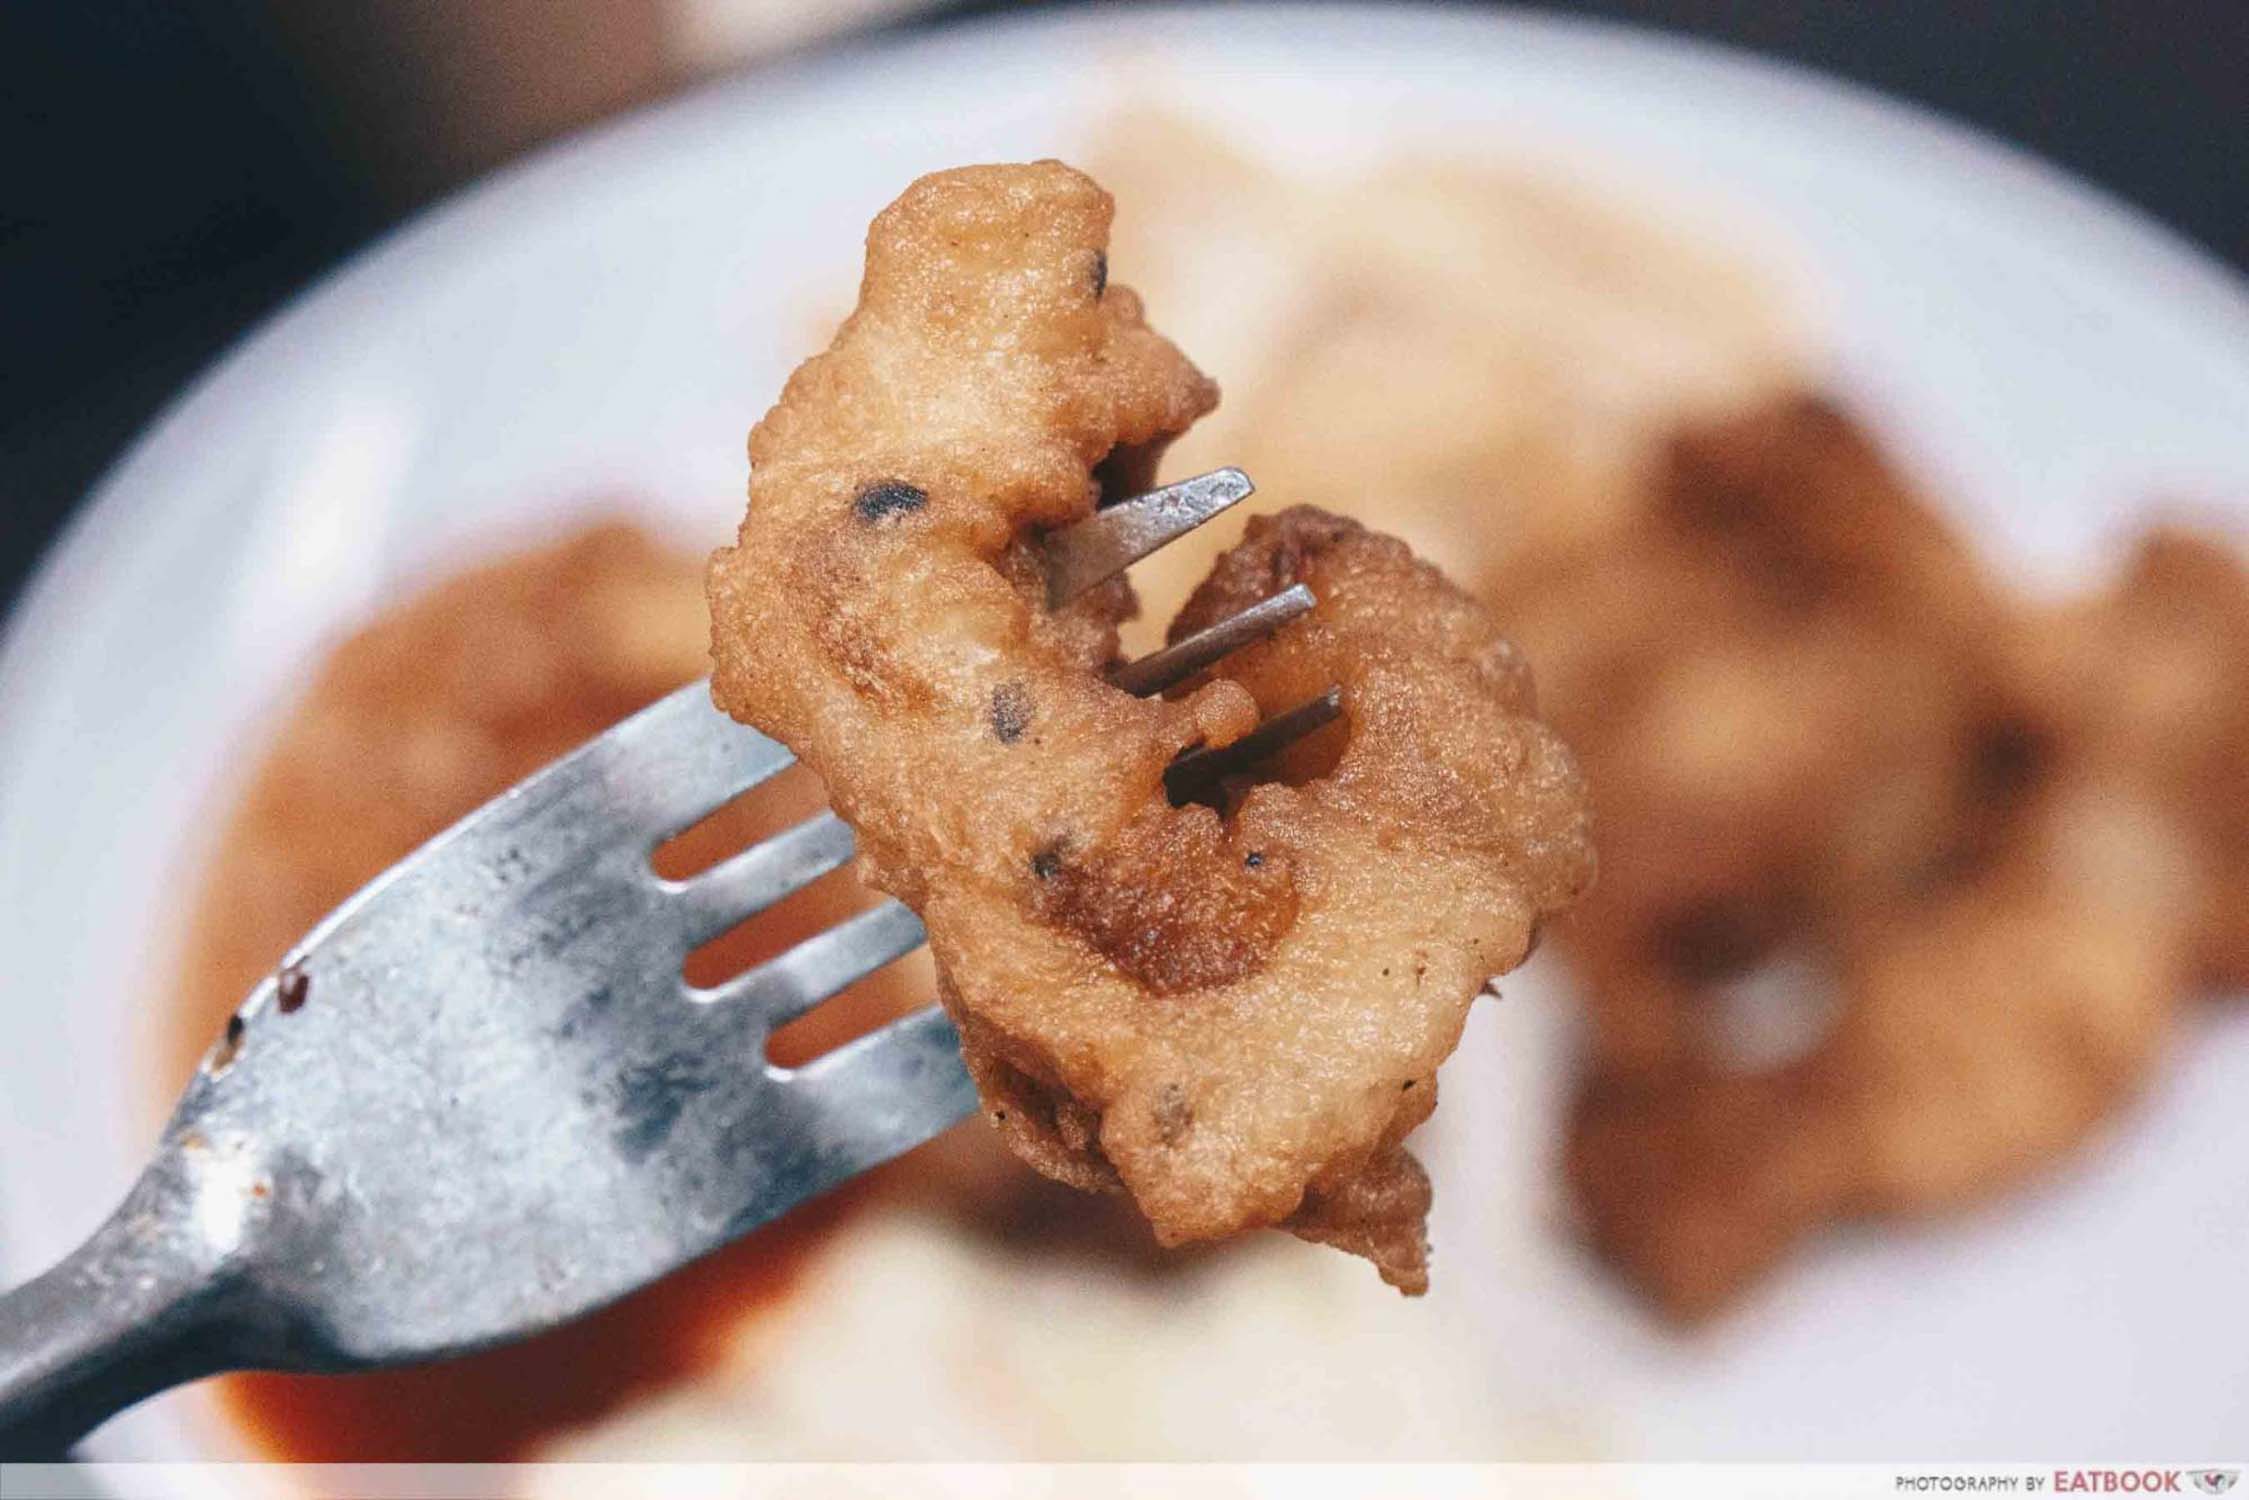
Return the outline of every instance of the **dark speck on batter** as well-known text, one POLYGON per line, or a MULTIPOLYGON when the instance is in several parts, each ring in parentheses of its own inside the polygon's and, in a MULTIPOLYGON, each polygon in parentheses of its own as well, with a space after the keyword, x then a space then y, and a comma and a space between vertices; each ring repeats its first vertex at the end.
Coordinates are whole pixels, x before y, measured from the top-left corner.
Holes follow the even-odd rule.
POLYGON ((853 504, 860 521, 870 525, 881 524, 922 508, 927 502, 927 493, 920 488, 897 480, 886 480, 869 485, 860 491, 853 504))
POLYGON ((1003 744, 1011 745, 1020 740, 1032 722, 1032 702, 1026 690, 1019 683, 1005 683, 994 689, 990 702, 989 717, 994 736, 1003 744))

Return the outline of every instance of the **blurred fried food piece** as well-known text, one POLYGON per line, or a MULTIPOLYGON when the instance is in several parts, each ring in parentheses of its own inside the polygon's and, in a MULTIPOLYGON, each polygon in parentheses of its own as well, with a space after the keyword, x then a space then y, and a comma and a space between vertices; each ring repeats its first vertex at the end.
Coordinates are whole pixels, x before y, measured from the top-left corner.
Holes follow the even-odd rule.
POLYGON ((2047 648, 2044 676, 2077 693, 2061 710, 2084 739, 2083 756, 2104 765, 2135 768, 2137 779, 2196 840, 2206 877, 2194 925, 2194 977, 2211 987, 2249 987, 2249 568, 2238 554, 2207 538, 2167 528, 2147 535, 2119 585, 2037 639, 2047 648))
POLYGON ((1827 928, 1829 914, 1946 862, 1990 791, 1978 782, 1977 747, 2013 732, 2003 648, 2005 613, 1959 542, 1910 491, 1865 437, 1827 403, 1804 398, 1680 436, 1637 524, 1561 560, 1535 560, 1496 581, 1492 595, 1510 632, 1537 665, 1545 709, 1581 753, 1604 831, 1604 878, 1563 928, 1588 979, 1595 1059, 1609 1072, 1668 1066, 1692 1048, 1705 985, 1776 950, 1790 931, 1827 928))
POLYGON ((1868 443, 1830 409, 1799 403, 1682 439, 1637 548, 1525 590, 1516 628, 1556 691, 1548 704, 1585 759, 1605 829, 1604 885, 1565 928, 1595 1022, 1567 1163, 1595 1241, 1669 1312, 1691 1318, 1720 1309, 1810 1229, 1840 1216, 1923 1213, 1968 1202, 2033 1172, 2074 1145, 2148 1078, 2181 1001, 2198 980, 2238 977, 2243 793, 2249 760, 2249 581, 2220 547, 2178 535, 2154 536, 2112 591, 2066 610, 2034 611, 2003 598, 1868 443), (1725 1020, 1747 976, 1777 957, 1808 965, 1835 991, 1833 1024, 1809 1049, 1762 1067, 1730 1053, 1725 1020))
POLYGON ((1089 515, 1104 492, 1145 485, 1161 448, 1216 401, 1215 388, 1144 322, 1138 298, 1105 275, 1111 200, 1083 174, 1047 162, 939 173, 918 181, 872 225, 860 304, 828 351, 803 365, 752 436, 752 503, 737 546, 715 557, 710 582, 719 703, 798 750, 858 832, 871 879, 921 912, 970 1069, 1003 1136, 1035 1167, 1078 1186, 1129 1190, 1167 1244, 1278 1224, 1365 1255, 1402 1290, 1424 1286, 1426 1183, 1398 1143, 1432 1108, 1435 1073, 1487 979, 1520 963, 1538 917, 1567 903, 1590 874, 1582 791, 1566 749, 1527 713, 1528 676, 1485 612, 1397 542, 1309 509, 1269 521, 1223 560, 1174 626, 1185 632, 1302 581, 1320 598, 1315 610, 1169 699, 1137 700, 1106 682, 1132 596, 1120 581, 1050 609, 1036 533, 1089 515), (1225 791, 1225 809, 1169 801, 1165 770, 1190 745, 1221 746, 1340 683, 1343 719, 1277 759, 1275 778, 1225 791))
POLYGON ((2119 1104, 2149 1073, 2186 977, 2184 941, 2196 888, 2171 826, 2125 787, 2091 782, 2044 792, 1989 866, 1922 899, 1863 914, 1843 935, 1790 934, 1824 960, 1841 992, 1832 1031, 1808 1053, 1764 1071, 1739 1071, 1701 1051, 1649 1072, 1590 1069, 1578 1100, 1567 1166, 1596 1242, 1669 1313, 1693 1319, 1723 1308, 1809 1231, 1838 1216, 1922 1213, 1967 1203, 2049 1163, 2119 1104))

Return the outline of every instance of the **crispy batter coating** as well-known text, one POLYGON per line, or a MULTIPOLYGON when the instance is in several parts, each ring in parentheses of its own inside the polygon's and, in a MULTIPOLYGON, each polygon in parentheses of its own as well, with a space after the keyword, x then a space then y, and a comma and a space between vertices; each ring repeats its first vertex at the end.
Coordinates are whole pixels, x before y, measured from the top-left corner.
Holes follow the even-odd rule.
POLYGON ((1538 917, 1567 903, 1591 873, 1582 796, 1568 752, 1528 714, 1528 675, 1482 611, 1394 542, 1309 510, 1262 525, 1214 574, 1174 627, 1186 631, 1302 578, 1322 597, 1315 612, 1169 700, 1138 701, 1102 680, 1132 598, 1118 582, 1056 612, 1046 607, 1037 533, 1090 514, 1105 491, 1145 485, 1161 446, 1216 401, 1212 385, 1143 322, 1137 298, 1105 277, 1110 201, 1092 182, 1057 162, 945 172, 916 183, 874 222, 860 304, 828 352, 802 366, 751 438, 751 505, 737 546, 715 556, 710 581, 719 704, 797 750, 859 832, 867 876, 921 912, 973 1074, 1008 1142, 1042 1171, 1085 1187, 1124 1187, 1170 1244, 1276 1223, 1368 1255, 1400 1287, 1424 1285, 1426 1183, 1397 1146, 1433 1105, 1434 1075, 1485 980, 1521 961, 1538 917), (1162 774, 1182 749, 1223 745, 1335 683, 1344 688, 1344 718, 1279 759, 1270 780, 1226 789, 1222 807, 1170 805, 1162 774))
POLYGON ((2249 761, 2249 581, 2220 547, 2158 535, 2112 592, 2063 611, 2025 611, 1990 586, 1876 452, 1831 411, 1801 404, 1684 438, 1640 548, 1617 560, 1628 582, 1557 574, 1526 639, 1590 625, 1561 663, 1571 694, 1554 711, 1585 753, 1609 837, 1603 887, 1566 932, 1597 1023, 1566 1163, 1595 1240, 1663 1307, 1690 1318, 1722 1308, 1811 1229, 1845 1215, 1926 1213, 1967 1203, 2040 1168, 2077 1143, 2146 1081, 2183 997, 2198 981, 2238 974, 2242 778, 2249 761), (1833 1023, 1809 1049, 1763 1064, 1732 1054, 1724 1022, 1746 978, 1774 958, 1803 964, 1836 996, 1833 1023))

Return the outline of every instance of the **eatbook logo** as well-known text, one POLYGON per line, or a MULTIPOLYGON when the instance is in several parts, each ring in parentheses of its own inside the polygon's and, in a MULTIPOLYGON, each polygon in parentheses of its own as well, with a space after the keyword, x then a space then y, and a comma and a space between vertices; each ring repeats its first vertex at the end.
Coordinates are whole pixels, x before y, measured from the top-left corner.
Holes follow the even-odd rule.
POLYGON ((2191 1472, 2190 1477, 2197 1490, 2207 1495, 2219 1495, 2229 1492, 2234 1488, 2240 1476, 2239 1469, 2206 1469, 2191 1472))

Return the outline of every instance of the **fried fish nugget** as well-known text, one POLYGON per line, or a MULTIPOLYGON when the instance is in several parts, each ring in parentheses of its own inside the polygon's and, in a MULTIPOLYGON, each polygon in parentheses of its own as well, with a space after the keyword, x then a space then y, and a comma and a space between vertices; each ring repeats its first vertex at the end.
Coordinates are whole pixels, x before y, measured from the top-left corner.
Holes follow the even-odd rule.
POLYGON ((1590 874, 1583 799, 1567 750, 1528 714, 1527 676, 1479 608, 1391 541, 1310 512, 1261 528, 1197 596, 1179 630, 1304 578, 1322 597, 1316 610, 1172 699, 1136 700, 1103 680, 1131 594, 1117 582, 1059 611, 1047 608, 1036 533, 1089 515, 1108 486, 1144 485, 1161 446, 1216 401, 1212 385, 1143 322, 1136 297, 1106 282, 1107 195, 1067 166, 1043 163, 941 173, 918 182, 874 222, 860 304, 828 352, 802 366, 751 439, 751 507, 736 546, 715 556, 710 581, 719 704, 795 748, 859 832, 868 877, 921 912, 968 1061, 996 1123, 1032 1164, 1069 1182, 1129 1190, 1168 1244, 1278 1223, 1367 1255, 1401 1288, 1423 1286, 1426 1185, 1397 1145, 1433 1104, 1434 1074, 1485 979, 1520 962, 1537 919, 1568 901, 1590 874), (1163 772, 1190 745, 1222 746, 1334 682, 1343 686, 1343 719, 1282 757, 1273 779, 1228 792, 1225 807, 1170 804, 1163 772))
POLYGON ((1345 719, 1283 752, 1271 780, 1229 796, 1225 825, 1238 863, 1285 880, 1273 905, 1226 911, 1178 883, 1162 830, 1219 828, 1216 813, 1152 804, 1111 853, 1059 859, 1028 895, 1041 927, 1025 929, 1021 896, 961 902, 941 957, 974 1070, 1002 1129, 1025 1157, 1067 1182, 1129 1188, 1167 1240, 1201 1239, 1268 1222, 1369 1257, 1394 1285, 1425 1286, 1427 1179, 1397 1143, 1434 1108, 1436 1067, 1457 1043, 1469 1004, 1486 979, 1519 963, 1537 919, 1571 899, 1590 874, 1582 795, 1567 751, 1527 715, 1528 671, 1482 610, 1393 540, 1305 507, 1254 522, 1171 626, 1175 639, 1298 582, 1322 600, 1309 617, 1218 668, 1272 713, 1341 684, 1345 719), (1190 997, 1170 977, 1209 937, 1223 931, 1228 954, 1190 997), (1121 973, 1084 974, 1088 942, 1121 973), (1235 949, 1251 940, 1262 948, 1253 967, 1236 968, 1235 949), (965 1000, 964 972, 987 987, 981 1004, 965 1000))
MULTIPOLYGON (((2197 979, 2226 979, 2242 901, 2240 782, 2249 762, 2249 585, 2225 549, 2177 534, 2152 537, 2116 587, 2066 610, 2027 612, 1961 568, 1904 488, 1868 482, 1878 471, 1818 454, 1818 425, 1795 432, 1811 453, 1733 452, 1738 430, 1691 439, 1694 508, 1735 517, 1723 546, 1768 559, 1766 574, 1851 580, 1794 638, 1758 632, 1750 577, 1719 586, 1674 640, 1618 649, 1637 676, 1616 715, 1575 729, 1612 824, 1607 878, 1568 945, 1593 993, 1600 1030, 1573 1120, 1567 1170, 1595 1240, 1636 1283, 1677 1316, 1701 1317, 1727 1304, 1807 1233, 1836 1218, 1941 1212, 2021 1181, 2076 1145, 2145 1084, 2197 979), (1835 998, 1835 1019, 1813 1047, 1774 1065, 1727 1056, 1721 1024, 1738 978, 1773 956, 1809 967, 1835 998), (1696 705, 1726 721, 1708 755, 1678 754, 1696 705), (1707 661, 1766 686, 1736 694, 1707 661)), ((1673 540, 1665 565, 1697 574, 1709 557, 1673 540)))
MULTIPOLYGON (((1083 937, 1168 926, 1171 908, 1197 898, 1166 869, 1126 870, 1124 882, 1089 881, 1067 861, 1032 900, 1057 926, 1025 935, 1009 906, 988 906, 989 931, 969 944, 993 991, 974 1015, 1013 1038, 1007 1064, 1101 1115, 1099 1138, 1050 1109, 1011 1119, 1043 1160, 1064 1149, 1079 1181, 1114 1170, 1168 1237, 1191 1240, 1285 1219, 1307 1235, 1346 1244, 1384 1224, 1377 1261, 1393 1279, 1418 1284, 1426 1182, 1394 1145, 1434 1107, 1434 1069, 1456 1044, 1468 1005, 1488 977, 1520 963, 1537 919, 1570 901, 1591 873, 1582 794, 1568 752, 1528 715, 1529 672, 1480 607, 1395 542, 1339 518, 1302 508, 1255 520, 1170 627, 1176 639, 1298 582, 1322 601, 1306 619, 1220 665, 1269 714, 1341 685, 1344 720, 1283 752, 1272 779, 1230 798, 1225 823, 1240 863, 1282 878, 1286 919, 1253 969, 1224 975, 1192 1003, 1153 1011, 1134 991, 1131 958, 1110 950, 1125 972, 1100 984, 1072 979, 1083 937), (1093 904, 1120 898, 1163 906, 1112 924, 1093 904), (1098 1070, 1072 1063, 1098 1050, 1098 1070)), ((1143 816, 1152 823, 1207 826, 1199 812, 1155 805, 1143 816)), ((1211 914, 1237 931, 1250 925, 1224 911, 1211 914)))
POLYGON ((1657 1073, 1593 1072, 1577 1101, 1566 1168, 1596 1243, 1671 1314, 1702 1318, 1729 1303, 1808 1232, 1837 1217, 1926 1213, 1961 1205, 2035 1172, 2078 1141, 2149 1077, 2181 986, 2198 870, 2175 822, 2126 783, 2091 777, 2044 795, 2001 861, 1924 902, 1872 913, 1827 956, 1844 996, 1834 1028, 1813 1052, 1765 1072, 1736 1072, 1709 1055, 1693 1055, 1657 1073))
POLYGON ((1907 883, 1949 858, 1964 803, 1986 796, 1975 770, 1979 746, 2004 736, 2014 719, 2000 646, 2008 617, 1961 545, 1876 448, 1827 402, 1799 399, 1678 436, 1645 514, 1610 547, 1516 576, 1498 590, 1504 624, 1539 661, 1545 708, 1582 757, 1605 834, 1604 880, 1561 928, 1586 984, 1596 1062, 1606 1070, 1668 1067, 1691 1045, 1708 983, 1743 968, 1872 891, 1907 883))
POLYGON ((2195 832, 2207 873, 2194 936, 2197 977, 2212 987, 2249 986, 2249 570, 2238 555, 2212 539, 2166 528, 2145 536, 2119 585, 2092 606, 2080 629, 2049 632, 2045 639, 2066 659, 2051 671, 2078 684, 2080 697, 2070 710, 2073 732, 2087 740, 2086 755, 2130 768, 2195 832))

